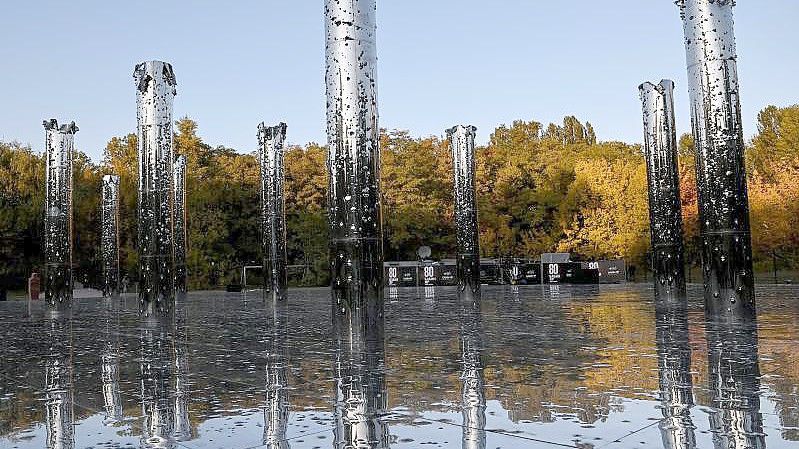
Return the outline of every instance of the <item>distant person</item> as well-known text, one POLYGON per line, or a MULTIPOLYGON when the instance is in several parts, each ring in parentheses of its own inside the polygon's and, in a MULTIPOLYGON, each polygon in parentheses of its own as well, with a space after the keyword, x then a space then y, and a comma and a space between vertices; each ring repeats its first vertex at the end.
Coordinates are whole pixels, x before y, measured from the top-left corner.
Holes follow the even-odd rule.
POLYGON ((122 280, 122 285, 123 293, 127 293, 130 281, 129 280, 128 276, 124 276, 122 280))
POLYGON ((28 291, 30 300, 39 300, 39 296, 41 289, 41 282, 40 275, 34 270, 31 275, 28 281, 28 291))
POLYGON ((628 269, 630 280, 633 282, 635 282, 636 267, 634 265, 630 265, 628 269))

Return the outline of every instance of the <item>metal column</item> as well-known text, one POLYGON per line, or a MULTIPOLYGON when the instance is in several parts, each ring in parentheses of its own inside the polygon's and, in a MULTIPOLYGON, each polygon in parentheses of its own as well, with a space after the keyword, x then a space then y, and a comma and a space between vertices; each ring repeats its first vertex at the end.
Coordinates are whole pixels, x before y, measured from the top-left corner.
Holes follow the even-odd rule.
POLYGON ((273 127, 266 127, 262 122, 258 127, 259 157, 261 180, 261 216, 264 287, 264 296, 277 300, 285 299, 287 280, 286 255, 286 236, 284 186, 284 143, 286 135, 286 124, 282 123, 273 127))
POLYGON ((457 275, 460 292, 478 293, 480 289, 480 263, 478 213, 476 194, 475 167, 475 153, 474 142, 476 131, 476 127, 459 125, 447 130, 452 154, 454 179, 454 214, 458 248, 457 263, 457 275))
POLYGON ((120 177, 115 175, 105 175, 102 180, 101 231, 101 246, 103 282, 102 287, 104 296, 117 296, 120 292, 120 260, 119 256, 120 240, 119 233, 120 229, 119 214, 120 177))
POLYGON ((187 227, 186 204, 186 177, 187 161, 185 156, 179 154, 174 161, 174 254, 175 280, 175 288, 180 292, 187 292, 187 227))
POLYGON ((652 265, 655 281, 655 291, 658 296, 673 295, 685 295, 685 289, 683 237, 676 133, 673 95, 674 83, 669 80, 662 80, 658 85, 647 82, 639 87, 643 111, 644 139, 644 149, 647 165, 647 170, 652 256, 652 265))
POLYGON ((744 147, 733 22, 733 0, 678 0, 684 26, 693 131, 695 142, 699 216, 703 246, 703 267, 705 287, 706 306, 710 311, 741 310, 754 315, 755 305, 748 198, 744 157, 744 147))
POLYGON ((138 151, 139 168, 138 235, 139 261, 139 297, 141 314, 148 315, 155 313, 164 314, 172 312, 175 298, 173 212, 174 193, 173 180, 173 138, 172 105, 176 90, 176 81, 171 65, 160 61, 148 61, 135 66, 134 77, 137 89, 138 151))
POLYGON ((330 257, 334 310, 342 307, 366 307, 368 302, 383 302, 383 256, 381 202, 379 175, 380 161, 376 74, 376 0, 325 0, 327 120, 329 189, 328 196, 330 239, 330 257))
POLYGON ((50 306, 60 309, 70 307, 73 294, 72 260, 73 242, 73 168, 74 134, 79 130, 74 122, 59 126, 57 120, 51 119, 43 122, 46 133, 45 161, 46 165, 45 182, 44 246, 45 266, 45 298, 50 306))

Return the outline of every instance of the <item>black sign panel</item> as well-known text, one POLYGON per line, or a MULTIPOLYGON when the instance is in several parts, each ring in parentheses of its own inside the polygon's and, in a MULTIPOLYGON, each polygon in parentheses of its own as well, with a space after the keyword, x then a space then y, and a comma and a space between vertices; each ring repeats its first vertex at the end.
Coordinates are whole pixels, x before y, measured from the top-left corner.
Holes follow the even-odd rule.
POLYGON ((543 272, 543 279, 545 284, 599 284, 599 274, 598 270, 592 269, 583 269, 582 264, 578 262, 571 262, 567 263, 546 263, 542 264, 543 272))
POLYGON ((513 261, 508 264, 505 270, 505 278, 506 282, 512 285, 526 285, 541 284, 541 264, 537 263, 520 261, 513 261))
POLYGON ((385 273, 384 271, 386 285, 390 287, 414 287, 418 285, 417 280, 417 267, 414 265, 399 264, 395 265, 389 265, 385 267, 385 273))
POLYGON ((418 268, 418 273, 419 285, 424 286, 434 286, 438 285, 438 275, 436 267, 436 263, 432 262, 422 262, 418 268))
POLYGON ((604 260, 582 263, 584 269, 594 269, 599 271, 599 282, 605 284, 612 283, 620 283, 626 281, 626 265, 624 260, 618 259, 616 260, 604 260))
POLYGON ((437 286, 457 286, 457 276, 456 265, 453 261, 453 263, 440 263, 435 266, 436 270, 437 286))

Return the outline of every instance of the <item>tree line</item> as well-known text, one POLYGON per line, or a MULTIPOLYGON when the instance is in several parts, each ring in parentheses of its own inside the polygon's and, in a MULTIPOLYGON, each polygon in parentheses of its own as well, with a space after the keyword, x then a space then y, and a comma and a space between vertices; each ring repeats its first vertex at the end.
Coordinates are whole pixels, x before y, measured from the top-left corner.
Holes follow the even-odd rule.
MULTIPOLYGON (((560 125, 521 120, 495 128, 487 145, 477 148, 477 179, 481 252, 484 257, 537 257, 541 252, 568 251, 581 259, 622 258, 642 269, 648 266, 649 236, 645 161, 640 145, 598 141, 591 124, 567 116, 560 125)), ((190 289, 207 288, 238 280, 238 266, 260 263, 259 172, 256 154, 241 154, 230 148, 208 146, 199 135, 197 122, 185 117, 176 122, 175 152, 187 156, 188 271, 190 289)), ((452 190, 451 157, 447 142, 439 137, 416 138, 405 131, 381 132, 382 181, 385 248, 387 260, 415 259, 418 246, 431 246, 434 257, 443 258, 455 255, 452 190)), ((757 134, 749 143, 746 151, 755 266, 764 271, 776 257, 784 268, 795 268, 799 259, 799 106, 781 108, 770 106, 759 112, 757 134)), ((97 286, 100 279, 100 185, 104 174, 120 175, 121 261, 123 272, 133 281, 137 273, 136 228, 137 177, 137 135, 111 137, 98 164, 77 150, 74 163, 75 276, 77 281, 97 286)), ((44 160, 40 153, 25 145, 0 142, 0 280, 6 287, 21 288, 32 269, 41 269, 44 189, 44 160)), ((287 148, 285 163, 288 260, 294 285, 327 285, 326 148, 315 143, 287 148)), ((692 264, 700 263, 693 139, 685 134, 679 140, 679 164, 687 259, 692 264)))

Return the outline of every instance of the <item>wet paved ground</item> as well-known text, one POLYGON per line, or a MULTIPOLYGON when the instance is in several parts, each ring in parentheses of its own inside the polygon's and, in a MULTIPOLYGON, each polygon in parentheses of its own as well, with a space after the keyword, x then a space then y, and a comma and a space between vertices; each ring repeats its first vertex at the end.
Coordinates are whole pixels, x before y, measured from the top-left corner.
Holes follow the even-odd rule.
POLYGON ((174 324, 141 322, 133 296, 116 301, 77 299, 71 318, 46 315, 41 303, 1 302, 0 387, 0 448, 76 447, 281 448, 371 447, 423 448, 574 447, 580 448, 739 447, 795 448, 799 440, 799 286, 759 287, 758 330, 732 321, 706 324, 699 290, 693 287, 687 312, 676 306, 656 307, 647 285, 590 287, 485 287, 480 311, 463 307, 452 288, 387 290, 384 358, 379 354, 353 358, 356 349, 337 345, 331 327, 329 293, 323 289, 292 289, 287 312, 279 313, 259 301, 259 294, 195 293, 179 304, 174 324), (335 446, 346 439, 364 446, 335 446))

